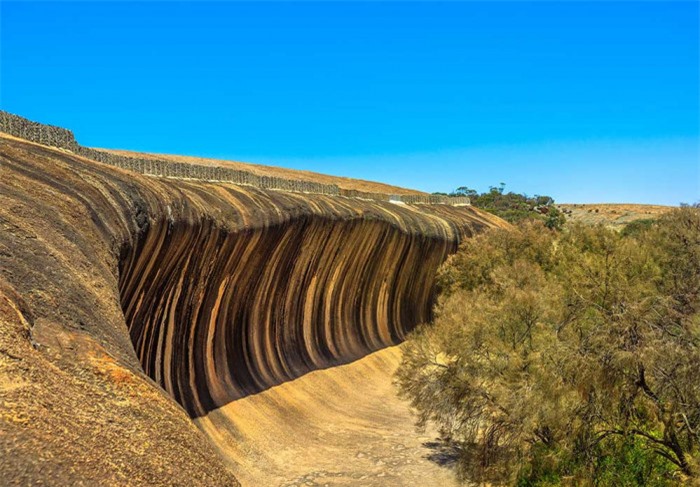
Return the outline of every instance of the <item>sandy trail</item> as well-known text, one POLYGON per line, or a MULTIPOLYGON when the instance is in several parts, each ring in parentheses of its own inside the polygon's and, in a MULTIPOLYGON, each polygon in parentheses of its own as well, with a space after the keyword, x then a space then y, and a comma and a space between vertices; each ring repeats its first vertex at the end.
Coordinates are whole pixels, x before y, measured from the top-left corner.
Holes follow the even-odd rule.
POLYGON ((316 371, 258 394, 235 401, 196 420, 201 429, 210 437, 244 486, 359 485, 375 486, 457 486, 453 472, 449 467, 450 459, 442 458, 436 447, 435 431, 416 432, 408 403, 398 398, 391 378, 400 361, 400 347, 389 347, 346 365, 316 371))

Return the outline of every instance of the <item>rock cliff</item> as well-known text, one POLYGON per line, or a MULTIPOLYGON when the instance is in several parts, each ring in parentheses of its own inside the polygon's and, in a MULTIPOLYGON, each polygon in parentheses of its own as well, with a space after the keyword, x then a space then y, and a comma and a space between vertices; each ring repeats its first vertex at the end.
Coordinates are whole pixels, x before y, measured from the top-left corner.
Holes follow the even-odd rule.
POLYGON ((232 184, 150 177, 0 133, 0 429, 1 469, 9 484, 51 479, 57 484, 89 483, 234 485, 236 481, 190 418, 202 417, 214 409, 315 370, 341 364, 401 341, 414 326, 430 319, 435 269, 465 236, 504 222, 468 206, 398 204, 333 195, 295 193, 232 184))

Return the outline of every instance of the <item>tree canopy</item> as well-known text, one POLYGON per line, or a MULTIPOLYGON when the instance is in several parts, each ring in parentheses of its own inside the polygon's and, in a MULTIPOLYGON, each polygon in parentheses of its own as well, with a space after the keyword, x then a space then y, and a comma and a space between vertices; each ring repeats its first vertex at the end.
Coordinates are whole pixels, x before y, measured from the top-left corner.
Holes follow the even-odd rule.
POLYGON ((490 188, 488 192, 480 193, 473 189, 463 186, 459 187, 449 194, 449 196, 469 196, 472 205, 496 215, 512 223, 516 223, 526 219, 534 219, 543 221, 548 228, 560 229, 565 222, 565 218, 562 212, 554 206, 554 200, 549 196, 529 196, 511 192, 505 193, 505 182, 490 188))
POLYGON ((673 211, 656 222, 622 233, 600 227, 572 225, 562 232, 550 231, 542 222, 527 220, 512 230, 494 230, 464 242, 459 251, 444 264, 438 274, 439 296, 434 324, 419 327, 405 344, 403 361, 395 378, 403 395, 409 399, 419 414, 419 423, 434 422, 460 453, 460 475, 476 480, 519 485, 666 485, 699 477, 700 435, 700 208, 688 207, 673 211))

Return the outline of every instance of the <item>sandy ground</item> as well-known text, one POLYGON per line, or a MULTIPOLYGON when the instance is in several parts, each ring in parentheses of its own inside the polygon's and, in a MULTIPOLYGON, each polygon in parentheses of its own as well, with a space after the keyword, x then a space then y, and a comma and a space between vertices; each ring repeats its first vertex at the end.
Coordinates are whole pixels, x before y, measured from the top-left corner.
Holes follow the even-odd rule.
POLYGON ((400 361, 400 347, 390 347, 346 365, 316 371, 258 394, 231 403, 195 421, 208 436, 226 459, 234 473, 244 486, 422 486, 458 486, 451 468, 453 458, 440 448, 435 431, 416 432, 408 403, 398 398, 391 378, 400 361))

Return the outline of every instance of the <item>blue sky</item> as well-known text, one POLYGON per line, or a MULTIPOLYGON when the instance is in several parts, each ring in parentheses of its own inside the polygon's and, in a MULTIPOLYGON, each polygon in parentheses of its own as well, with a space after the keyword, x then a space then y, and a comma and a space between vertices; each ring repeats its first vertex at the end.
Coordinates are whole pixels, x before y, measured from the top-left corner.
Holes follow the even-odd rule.
POLYGON ((507 190, 552 196, 559 202, 629 202, 671 204, 700 201, 698 2, 464 2, 430 3, 369 2, 255 3, 233 2, 15 2, 3 0, 0 5, 0 107, 30 118, 71 128, 83 145, 218 157, 264 163, 387 182, 428 191, 447 191, 464 185, 481 190, 505 181, 507 190))

